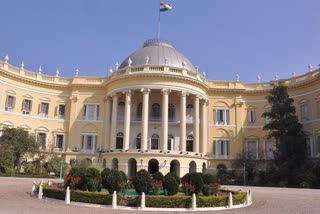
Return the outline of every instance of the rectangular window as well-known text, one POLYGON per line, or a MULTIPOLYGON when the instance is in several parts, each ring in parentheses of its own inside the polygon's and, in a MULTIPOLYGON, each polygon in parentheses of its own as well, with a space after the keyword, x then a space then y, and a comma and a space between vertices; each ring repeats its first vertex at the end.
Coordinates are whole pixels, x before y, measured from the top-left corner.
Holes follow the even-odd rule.
POLYGON ((249 124, 254 124, 255 122, 255 111, 251 110, 250 109, 247 113, 247 119, 249 124))
POLYGON ((265 142, 265 159, 270 160, 268 159, 273 159, 274 157, 275 143, 273 142, 265 142))
POLYGON ((32 101, 30 100, 24 99, 22 105, 22 114, 24 114, 29 115, 32 109, 32 101))
POLYGON ((12 111, 14 109, 15 105, 15 97, 11 95, 7 95, 6 99, 5 110, 8 111, 12 111))
POLYGON ((37 141, 39 145, 40 149, 44 150, 46 149, 46 145, 47 135, 46 133, 38 133, 37 136, 37 141))
POLYGON ((308 105, 306 104, 304 104, 300 106, 301 114, 301 121, 307 121, 309 120, 308 111, 308 105))
POLYGON ((317 136, 316 150, 316 151, 315 155, 316 153, 316 157, 320 157, 320 136, 317 136))
POLYGON ((97 136, 95 135, 84 134, 86 135, 82 135, 81 140, 82 138, 81 146, 82 152, 85 153, 94 153, 96 149, 97 143, 97 136))
POLYGON ((48 103, 43 103, 43 101, 40 105, 39 110, 40 117, 46 117, 47 119, 48 115, 49 105, 48 103))
POLYGON ((247 141, 246 144, 246 153, 247 157, 253 159, 257 159, 258 157, 258 143, 255 141, 247 141))
POLYGON ((214 124, 217 125, 228 125, 229 123, 229 110, 225 109, 214 109, 214 124))
POLYGON ((214 150, 213 152, 215 156, 215 158, 223 159, 227 159, 229 154, 229 141, 227 140, 216 140, 214 141, 213 150, 214 150))
POLYGON ((56 138, 55 147, 62 150, 63 149, 64 139, 64 135, 58 134, 57 133, 56 138))
POLYGON ((65 105, 63 105, 59 104, 58 107, 57 111, 58 109, 57 114, 59 119, 64 119, 65 117, 65 105))
POLYGON ((93 104, 85 104, 84 106, 84 110, 83 114, 84 120, 98 120, 99 114, 99 105, 93 104))
POLYGON ((312 157, 312 152, 313 150, 312 145, 312 141, 310 137, 306 137, 308 138, 305 138, 305 141, 306 145, 305 143, 306 147, 306 155, 309 159, 310 158, 312 157))

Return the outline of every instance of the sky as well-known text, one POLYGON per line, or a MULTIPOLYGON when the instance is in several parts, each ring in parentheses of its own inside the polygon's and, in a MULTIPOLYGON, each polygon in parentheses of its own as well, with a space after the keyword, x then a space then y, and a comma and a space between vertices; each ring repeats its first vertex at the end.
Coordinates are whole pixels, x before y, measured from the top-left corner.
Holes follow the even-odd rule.
MULTIPOLYGON (((167 0, 174 8, 170 11, 161 13, 161 33, 160 38, 168 40, 195 65, 199 65, 199 72, 206 72, 206 77, 211 80, 235 80, 238 73, 242 82, 256 82, 259 74, 264 82, 272 80, 276 74, 282 79, 291 77, 294 71, 298 76, 307 73, 309 63, 316 69, 320 63, 320 0, 167 0)), ((0 0, 0 60, 4 61, 4 55, 9 54, 9 63, 18 66, 24 61, 25 69, 36 71, 42 66, 42 73, 53 75, 58 68, 61 76, 72 77, 78 67, 80 76, 107 76, 110 68, 114 69, 117 62, 121 63, 129 54, 142 47, 143 41, 157 37, 157 31, 159 0, 56 0, 52 1, 34 0, 0 0)))

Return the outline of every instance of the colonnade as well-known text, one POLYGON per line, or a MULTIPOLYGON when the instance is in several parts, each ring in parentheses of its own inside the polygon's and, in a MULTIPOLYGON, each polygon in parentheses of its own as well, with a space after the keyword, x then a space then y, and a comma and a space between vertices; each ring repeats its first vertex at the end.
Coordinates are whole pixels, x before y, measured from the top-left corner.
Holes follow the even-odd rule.
MULTIPOLYGON (((184 91, 179 91, 178 94, 180 98, 180 151, 185 152, 186 150, 186 108, 187 96, 190 96, 193 101, 193 152, 200 153, 207 153, 208 133, 208 100, 201 98, 198 95, 190 94, 184 91)), ((106 128, 105 132, 106 136, 105 140, 108 148, 110 149, 115 149, 116 147, 117 121, 118 107, 120 93, 115 93, 105 99, 105 104, 105 128, 106 128)), ((133 91, 136 93, 142 93, 142 109, 141 132, 141 150, 144 151, 148 149, 149 103, 149 98, 151 90, 147 88, 141 88, 143 89, 133 91)), ((168 133, 168 110, 169 98, 171 91, 170 89, 161 89, 162 99, 161 126, 160 149, 166 151, 167 151, 168 133)), ((131 115, 131 99, 133 94, 132 90, 127 90, 122 92, 125 96, 124 128, 123 133, 124 133, 123 140, 123 150, 129 150, 129 143, 131 115)))

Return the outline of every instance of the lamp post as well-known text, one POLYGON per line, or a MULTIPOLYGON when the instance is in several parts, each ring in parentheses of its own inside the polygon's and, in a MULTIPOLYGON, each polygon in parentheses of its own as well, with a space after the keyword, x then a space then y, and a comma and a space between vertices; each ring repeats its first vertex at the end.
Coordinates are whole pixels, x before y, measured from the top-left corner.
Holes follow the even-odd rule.
POLYGON ((63 172, 63 170, 62 172, 63 168, 63 162, 64 164, 63 158, 61 158, 60 163, 60 176, 59 176, 61 180, 63 172))

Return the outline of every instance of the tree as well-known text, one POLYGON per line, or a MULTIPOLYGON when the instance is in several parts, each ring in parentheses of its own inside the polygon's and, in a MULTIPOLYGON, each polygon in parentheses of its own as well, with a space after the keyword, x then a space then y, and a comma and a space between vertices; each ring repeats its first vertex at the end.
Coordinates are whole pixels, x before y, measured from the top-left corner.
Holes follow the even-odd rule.
POLYGON ((14 167, 18 170, 20 169, 20 162, 21 158, 26 156, 29 155, 33 157, 35 153, 39 151, 39 147, 37 142, 35 140, 34 136, 30 135, 29 134, 28 132, 23 129, 19 128, 5 128, 1 137, 0 138, 0 145, 3 149, 5 146, 8 151, 12 151, 13 157, 13 163, 14 167))
POLYGON ((274 152, 275 162, 274 162, 279 169, 282 174, 281 178, 282 177, 288 180, 290 176, 295 176, 292 175, 293 169, 298 169, 305 162, 306 156, 305 134, 302 130, 302 124, 298 120, 295 107, 293 106, 294 100, 289 97, 288 90, 286 86, 280 85, 275 87, 270 91, 270 95, 266 97, 267 101, 271 106, 271 110, 263 113, 262 117, 266 118, 270 121, 263 127, 264 130, 268 130, 269 132, 267 136, 267 139, 274 138, 276 142, 276 151, 274 152))

